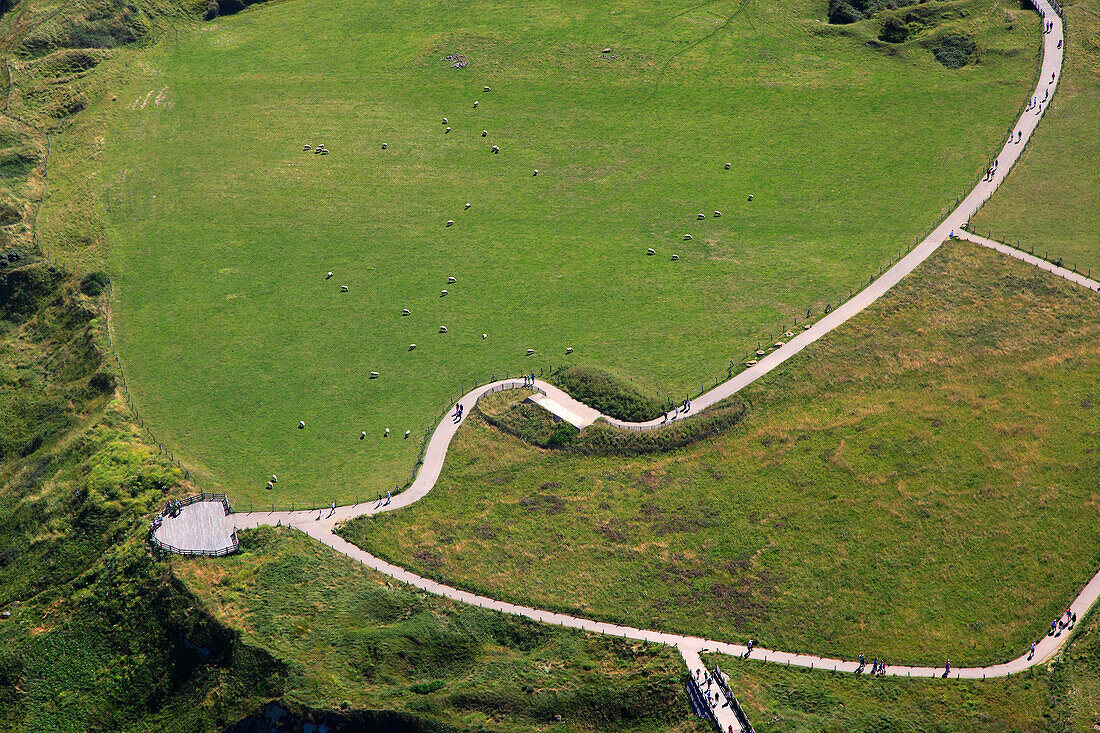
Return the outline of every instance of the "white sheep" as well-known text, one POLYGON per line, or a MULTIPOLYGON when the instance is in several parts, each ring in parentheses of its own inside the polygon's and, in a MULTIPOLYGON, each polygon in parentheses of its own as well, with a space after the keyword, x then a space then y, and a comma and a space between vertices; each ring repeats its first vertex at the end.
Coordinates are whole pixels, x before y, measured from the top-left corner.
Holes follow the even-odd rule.
POLYGON ((471 203, 467 202, 464 206, 464 210, 469 210, 467 209, 471 208, 471 203))
POLYGON ((687 241, 693 240, 692 239, 692 235, 688 234, 685 234, 684 236, 684 240, 687 241))
POLYGON ((449 276, 447 279, 448 284, 452 284, 457 283, 457 279, 453 276, 449 276))
POLYGON ((479 106, 479 102, 477 101, 476 100, 473 104, 473 107, 476 108, 479 106))
POLYGON ((370 379, 374 379, 379 377, 379 372, 375 371, 371 371, 369 377, 370 379))
POLYGON ((305 422, 303 421, 299 421, 298 428, 300 429, 304 429, 305 427, 305 422))
POLYGON ((533 355, 535 352, 535 350, 530 348, 526 350, 526 352, 528 356, 533 355))
POLYGON ((487 130, 482 130, 481 135, 483 137, 487 137, 487 130))
POLYGON ((482 340, 487 339, 487 333, 483 333, 482 336, 482 340))
POLYGON ((447 125, 448 123, 448 118, 444 117, 442 121, 444 125, 447 125))
POLYGON ((566 354, 570 354, 573 353, 574 349, 571 347, 567 347, 565 351, 566 354))
POLYGON ((452 220, 447 220, 445 224, 446 227, 450 227, 454 225, 454 221, 452 220))
POLYGON ((404 436, 405 439, 409 438, 411 434, 411 430, 406 430, 404 436))
POLYGON ((312 147, 308 144, 305 144, 303 147, 303 151, 309 151, 311 148, 312 147))
POLYGON ((333 276, 333 271, 332 273, 331 271, 326 273, 326 280, 332 278, 333 276))
POLYGON ((705 220, 706 216, 702 213, 698 213, 697 216, 697 220, 705 220))
POLYGON ((381 145, 382 150, 383 149, 387 149, 388 145, 384 141, 381 145))
POLYGON ((411 343, 409 346, 409 351, 415 350, 416 346, 417 346, 415 343, 411 343))
POLYGON ((452 129, 449 125, 445 130, 445 134, 450 132, 452 129))
POLYGON ((731 164, 727 162, 728 163, 725 163, 724 167, 726 170, 730 170, 731 168, 731 164))
POLYGON ((349 287, 345 285, 342 285, 340 289, 340 292, 349 292, 349 287))
POLYGON ((491 88, 487 86, 484 86, 483 89, 484 92, 491 92, 491 88))
POLYGON ((751 193, 748 197, 748 201, 753 201, 753 196, 751 193))
POLYGON ((655 255, 655 250, 652 248, 648 248, 647 251, 647 255, 655 255))
POLYGON ((539 172, 538 169, 534 169, 533 174, 533 176, 537 176, 539 172))
POLYGON ((439 334, 443 334, 447 333, 447 329, 446 326, 441 325, 439 328, 439 334))
POLYGON ((671 256, 671 260, 673 261, 677 261, 680 259, 679 258, 678 254, 674 254, 671 256))
POLYGON ((720 218, 722 214, 721 213, 720 211, 716 210, 715 210, 713 214, 714 218, 720 218))
POLYGON ((491 147, 491 151, 495 154, 499 153, 499 148, 496 144, 491 147))
POLYGON ((406 316, 411 315, 411 311, 407 308, 402 310, 402 316, 406 316))
POLYGON ((390 433, 390 428, 386 427, 384 433, 384 437, 388 437, 390 433))
POLYGON ((441 291, 441 296, 439 297, 444 297, 448 295, 448 291, 445 289, 441 291))
POLYGON ((366 431, 362 431, 360 436, 360 440, 364 440, 366 437, 366 431))

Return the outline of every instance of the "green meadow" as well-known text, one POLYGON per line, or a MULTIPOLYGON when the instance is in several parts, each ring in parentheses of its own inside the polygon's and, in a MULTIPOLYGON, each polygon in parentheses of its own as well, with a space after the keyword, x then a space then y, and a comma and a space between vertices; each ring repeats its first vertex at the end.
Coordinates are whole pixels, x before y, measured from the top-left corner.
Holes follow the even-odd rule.
MULTIPOLYGON (((492 377, 564 364, 597 367, 661 400, 699 392, 757 344, 842 298, 913 243, 965 192, 1001 140, 1033 79, 1038 19, 1015 5, 987 0, 944 2, 907 44, 877 42, 880 20, 830 27, 819 3, 487 3, 336 2, 323 7, 288 1, 202 24, 185 23, 154 47, 119 55, 110 96, 89 112, 104 124, 95 146, 112 280, 112 321, 129 389, 142 419, 208 490, 228 490, 235 502, 351 501, 407 482, 424 438, 452 399, 492 377), (949 70, 936 61, 927 44, 945 32, 966 31, 980 44, 975 63, 949 70), (274 492, 263 487, 271 472, 280 476, 274 492), (302 151, 321 142, 329 155, 302 151)), ((71 145, 56 162, 62 168, 83 149, 71 145)))
POLYGON ((1098 570, 1100 539, 1097 436, 1100 432, 1100 321, 1094 293, 976 245, 950 242, 874 305, 739 394, 748 413, 723 434, 674 451, 638 457, 602 457, 535 448, 471 415, 451 445, 443 472, 431 494, 399 512, 354 520, 342 530, 346 538, 402 567, 498 598, 633 625, 799 652, 854 659, 860 652, 898 664, 987 664, 1021 655, 1098 570))

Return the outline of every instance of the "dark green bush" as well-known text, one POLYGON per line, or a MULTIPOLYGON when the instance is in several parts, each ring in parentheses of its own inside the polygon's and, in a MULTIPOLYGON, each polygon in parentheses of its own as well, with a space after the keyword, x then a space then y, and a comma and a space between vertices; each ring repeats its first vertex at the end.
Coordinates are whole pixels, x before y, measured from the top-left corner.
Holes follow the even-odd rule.
POLYGON ((833 24, 850 24, 862 19, 864 17, 853 6, 844 0, 829 0, 828 11, 829 22, 833 24))
POLYGON ((976 44, 972 38, 965 34, 955 33, 942 37, 933 49, 934 58, 947 68, 955 69, 960 68, 968 64, 976 51, 976 44))
POLYGON ((204 15, 204 20, 211 20, 216 18, 220 15, 220 10, 219 6, 217 2, 211 2, 207 7, 206 11, 204 15))
POLYGON ((441 680, 434 680, 427 682, 414 684, 409 687, 411 691, 417 694, 428 694, 439 690, 444 686, 444 682, 441 680))
POLYGON ((116 386, 116 382, 115 378, 112 374, 105 372, 98 372, 93 375, 89 381, 89 386, 96 391, 104 394, 113 392, 116 386))
POLYGON ((910 32, 909 26, 903 21, 895 16, 887 16, 885 20, 879 36, 880 40, 890 43, 902 43, 907 40, 910 32))
POLYGON ((95 297, 101 294, 106 288, 110 281, 109 276, 104 271, 97 271, 84 275, 80 281, 80 290, 86 295, 95 297))

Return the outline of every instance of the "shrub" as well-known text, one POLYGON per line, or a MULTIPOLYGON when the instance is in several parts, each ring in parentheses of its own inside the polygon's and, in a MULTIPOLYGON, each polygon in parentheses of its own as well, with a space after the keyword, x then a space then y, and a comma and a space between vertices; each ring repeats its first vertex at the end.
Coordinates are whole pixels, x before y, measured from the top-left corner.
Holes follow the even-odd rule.
POLYGON ((211 2, 207 7, 206 11, 204 15, 204 20, 212 20, 218 17, 220 12, 219 6, 217 2, 211 2))
POLYGON ((80 290, 86 295, 93 297, 99 296, 106 288, 110 281, 109 276, 104 271, 97 271, 84 275, 80 281, 80 290))
POLYGON ((901 43, 907 40, 910 32, 909 26, 903 21, 895 16, 888 16, 885 20, 879 36, 880 40, 890 43, 901 43))
POLYGON ((829 0, 828 9, 828 14, 829 22, 833 24, 850 24, 862 19, 864 17, 853 6, 844 0, 829 0))
POLYGON ((966 34, 957 33, 944 36, 933 49, 934 58, 947 68, 955 69, 960 68, 969 63, 976 49, 976 45, 973 39, 966 34))
POLYGON ((89 381, 89 386, 98 392, 103 393, 108 393, 113 392, 116 386, 116 382, 115 378, 112 374, 105 372, 98 372, 93 375, 89 381))

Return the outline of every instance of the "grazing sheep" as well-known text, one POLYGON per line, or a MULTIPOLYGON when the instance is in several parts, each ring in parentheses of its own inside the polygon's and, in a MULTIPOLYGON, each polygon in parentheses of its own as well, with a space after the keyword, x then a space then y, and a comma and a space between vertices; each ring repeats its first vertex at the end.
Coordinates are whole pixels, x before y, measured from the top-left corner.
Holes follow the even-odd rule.
POLYGON ((272 482, 268 481, 266 485, 266 488, 269 490, 273 489, 273 485, 272 482))
POLYGON ((748 201, 753 201, 753 195, 750 194, 748 197, 748 201))
POLYGON ((445 224, 446 227, 450 227, 454 225, 454 221, 452 220, 447 220, 445 224))
POLYGON ((349 292, 349 287, 345 285, 342 285, 340 289, 340 292, 349 292))
POLYGON ((447 279, 447 283, 452 284, 457 283, 457 279, 453 276, 449 276, 447 279))
POLYGON ((539 172, 538 169, 534 169, 533 174, 533 176, 537 176, 539 172))
POLYGON ((673 254, 671 257, 671 260, 674 261, 678 261, 679 259, 679 258, 677 254, 673 254))
POLYGON ((384 437, 388 437, 390 433, 390 428, 386 427, 384 433, 384 437))
POLYGON ((487 333, 483 333, 482 336, 483 340, 486 339, 487 339, 487 333))
POLYGON ((443 124, 446 125, 448 124, 448 118, 444 117, 443 120, 443 124))
POLYGON ((476 108, 479 106, 479 102, 477 101, 476 100, 473 104, 473 107, 476 108))
POLYGON ((491 151, 495 154, 499 153, 499 147, 495 145, 491 146, 491 151))
POLYGON ((443 334, 447 333, 447 329, 446 326, 440 326, 439 329, 439 334, 443 334))
POLYGON ((441 291, 441 296, 439 297, 444 297, 448 295, 448 291, 445 289, 441 291))
POLYGON ((362 431, 360 436, 360 440, 365 440, 366 436, 366 432, 364 431, 362 431))
POLYGON ((312 147, 308 144, 305 144, 303 147, 303 151, 309 151, 311 148, 312 147))
POLYGON ((271 478, 271 482, 273 483, 277 483, 278 479, 276 475, 272 475, 271 478))
POLYGON ((491 88, 487 86, 486 86, 482 88, 484 92, 491 92, 491 88))
POLYGON ((305 427, 305 425, 304 421, 299 421, 298 428, 300 429, 304 429, 305 427))
POLYGON ((314 154, 321 154, 324 150, 322 147, 318 147, 314 150, 314 154))
POLYGON ((715 210, 713 214, 713 217, 716 218, 720 218, 722 214, 721 213, 720 211, 716 210, 715 210))
POLYGON ((406 430, 404 436, 405 439, 409 438, 411 434, 411 430, 406 430))
POLYGON ((655 255, 655 250, 652 248, 648 248, 647 251, 647 255, 655 255))
POLYGON ((403 309, 402 312, 402 316, 407 316, 411 314, 411 311, 408 309, 403 309))
POLYGON ((565 351, 565 352, 567 355, 573 353, 574 349, 571 347, 567 347, 565 351))
POLYGON ((609 47, 607 47, 602 50, 602 53, 607 54, 611 53, 612 51, 613 50, 609 47))
POLYGON ((326 155, 330 152, 326 149, 322 149, 316 152, 320 153, 322 155, 326 155))
POLYGON ((388 145, 384 141, 381 145, 382 150, 383 149, 387 149, 388 145))
POLYGON ((482 138, 487 136, 487 130, 483 130, 481 133, 482 138))
POLYGON ((688 241, 692 240, 692 236, 693 235, 688 234, 684 235, 684 240, 687 241, 688 241))
POLYGON ((464 210, 468 210, 471 206, 471 203, 467 202, 464 206, 464 210))
POLYGON ((374 379, 379 377, 379 372, 375 371, 371 371, 369 377, 370 379, 374 379))
POLYGON ((702 213, 698 213, 697 216, 697 220, 705 220, 706 216, 702 213))
POLYGON ((326 273, 326 280, 332 278, 333 276, 333 271, 332 273, 331 271, 326 273))
POLYGON ((445 134, 449 133, 452 129, 449 125, 445 130, 445 134))
POLYGON ((415 350, 416 346, 417 346, 415 343, 411 343, 409 346, 409 351, 415 350))
POLYGON ((528 356, 533 355, 535 352, 535 350, 530 348, 526 350, 526 352, 528 356))
POLYGON ((730 170, 731 168, 731 164, 727 162, 728 163, 725 163, 724 167, 726 170, 730 170))

